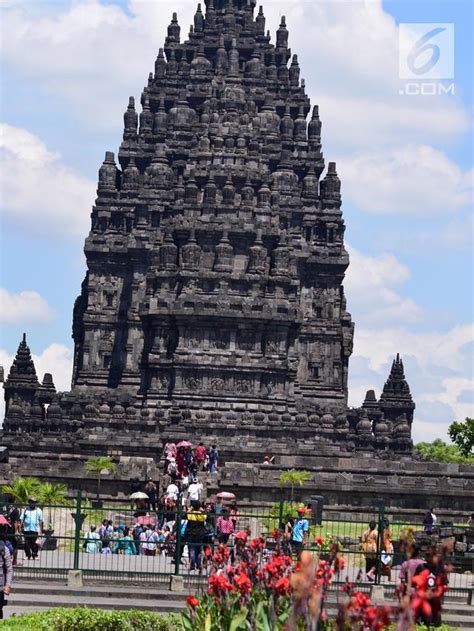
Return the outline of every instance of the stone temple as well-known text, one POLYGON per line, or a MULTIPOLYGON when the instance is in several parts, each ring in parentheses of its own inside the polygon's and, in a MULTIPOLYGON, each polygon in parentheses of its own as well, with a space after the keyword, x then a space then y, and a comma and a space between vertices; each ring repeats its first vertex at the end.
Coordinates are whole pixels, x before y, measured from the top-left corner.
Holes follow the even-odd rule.
POLYGON ((398 354, 379 399, 371 389, 359 409, 347 408, 349 358, 352 351, 354 328, 344 295, 343 280, 350 260, 344 246, 344 223, 341 210, 341 185, 334 162, 324 163, 321 142, 321 123, 317 104, 311 108, 297 58, 290 50, 284 16, 272 44, 261 7, 255 14, 255 0, 206 0, 204 13, 199 4, 185 42, 175 13, 140 99, 140 114, 132 96, 124 115, 124 132, 117 159, 108 150, 99 172, 98 188, 85 247, 87 271, 73 314, 74 364, 71 392, 57 393, 50 374, 40 383, 24 336, 4 385, 6 410, 1 443, 17 453, 38 450, 50 455, 104 453, 157 456, 164 441, 185 437, 219 442, 224 460, 240 462, 260 462, 264 452, 294 458, 315 455, 410 454, 414 405, 398 354))

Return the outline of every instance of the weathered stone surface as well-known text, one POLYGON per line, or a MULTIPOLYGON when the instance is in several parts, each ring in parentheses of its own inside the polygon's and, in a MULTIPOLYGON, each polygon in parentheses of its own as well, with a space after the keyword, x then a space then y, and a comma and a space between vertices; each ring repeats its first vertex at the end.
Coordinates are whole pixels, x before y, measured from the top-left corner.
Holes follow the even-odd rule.
POLYGON ((130 97, 124 116, 124 133, 117 160, 109 150, 100 169, 90 232, 85 243, 87 271, 73 314, 74 362, 71 392, 57 394, 50 374, 39 384, 25 336, 5 385, 6 413, 3 439, 6 444, 20 431, 25 451, 41 443, 46 451, 62 450, 133 455, 140 451, 156 455, 163 440, 197 435, 220 443, 229 441, 242 458, 259 459, 266 450, 303 464, 310 454, 334 455, 368 452, 367 467, 371 466, 371 452, 410 452, 414 405, 398 354, 379 402, 371 390, 360 409, 347 409, 348 364, 353 342, 353 324, 347 308, 342 284, 349 260, 344 244, 344 223, 341 210, 341 185, 334 161, 325 166, 321 146, 321 123, 317 104, 311 110, 296 55, 292 55, 284 16, 272 45, 262 10, 254 17, 255 0, 207 1, 205 15, 198 9, 188 40, 182 42, 176 14, 140 99, 142 110, 138 115, 134 97, 130 97))

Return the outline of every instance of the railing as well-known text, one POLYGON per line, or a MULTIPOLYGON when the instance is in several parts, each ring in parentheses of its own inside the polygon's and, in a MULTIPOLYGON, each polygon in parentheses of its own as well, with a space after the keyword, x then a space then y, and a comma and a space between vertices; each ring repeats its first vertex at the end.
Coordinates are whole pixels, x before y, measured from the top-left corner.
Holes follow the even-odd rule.
MULTIPOLYGON (((24 550, 25 537, 22 533, 15 538, 19 548, 18 558, 22 565, 15 568, 16 575, 21 578, 66 579, 69 570, 82 570, 84 578, 91 581, 119 581, 161 584, 167 583, 171 575, 181 575, 187 586, 197 590, 206 586, 210 565, 204 562, 201 571, 190 571, 189 547, 180 527, 184 513, 182 509, 164 512, 140 511, 128 505, 98 506, 93 502, 85 501, 80 493, 72 503, 66 505, 42 506, 44 521, 44 532, 38 535, 39 554, 37 560, 26 560, 24 550), (145 552, 144 542, 132 536, 132 528, 135 523, 148 521, 159 528, 161 534, 155 551, 145 552), (94 537, 87 536, 93 525, 97 534, 104 520, 110 521, 115 531, 94 544, 94 537), (131 530, 128 538, 122 537, 127 528, 131 530)), ((323 515, 322 523, 317 524, 309 517, 310 527, 305 548, 326 556, 330 542, 335 543, 345 561, 345 568, 335 576, 335 585, 342 583, 347 579, 364 590, 371 586, 366 574, 366 557, 361 549, 361 537, 372 519, 377 525, 377 550, 373 555, 375 563, 374 583, 384 585, 387 597, 395 593, 401 563, 406 559, 400 540, 404 537, 422 532, 422 525, 398 520, 396 515, 387 514, 382 507, 377 512, 348 515, 344 518, 331 518, 328 513, 323 515), (382 533, 385 527, 390 529, 394 550, 390 578, 382 573, 382 533), (314 542, 319 536, 325 540, 321 546, 314 542)), ((235 531, 247 530, 250 539, 262 535, 270 550, 275 543, 271 533, 276 529, 283 529, 288 506, 282 502, 266 510, 247 511, 236 515, 235 531)), ((454 597, 466 595, 472 587, 473 554, 452 554, 453 569, 449 577, 449 594, 454 597)), ((211 550, 218 544, 214 537, 216 514, 208 514, 209 532, 201 547, 209 546, 211 550)))

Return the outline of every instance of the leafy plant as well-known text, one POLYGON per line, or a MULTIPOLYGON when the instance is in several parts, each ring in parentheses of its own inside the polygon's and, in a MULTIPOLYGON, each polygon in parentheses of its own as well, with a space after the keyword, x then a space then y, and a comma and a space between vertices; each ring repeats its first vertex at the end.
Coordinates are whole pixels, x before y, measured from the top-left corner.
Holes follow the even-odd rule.
POLYGON ((114 474, 117 470, 117 465, 108 457, 103 456, 99 457, 91 457, 86 461, 85 466, 86 471, 95 472, 97 479, 97 500, 100 496, 100 490, 101 478, 104 473, 110 473, 114 474))
POLYGON ((27 504, 29 499, 40 495, 41 484, 40 480, 34 477, 15 477, 10 484, 2 485, 2 491, 4 495, 13 497, 15 501, 21 504, 27 504))
POLYGON ((302 487, 304 483, 310 480, 312 476, 311 472, 303 470, 299 471, 293 469, 288 471, 282 472, 280 475, 280 487, 283 488, 288 485, 290 488, 290 502, 293 503, 294 499, 294 490, 296 485, 302 487))
POLYGON ((122 611, 105 611, 98 609, 76 607, 78 608, 54 608, 46 611, 11 617, 1 623, 2 629, 9 631, 64 631, 73 629, 77 631, 141 631, 180 631, 184 628, 181 624, 179 615, 164 615, 136 610, 122 611))
POLYGON ((453 422, 448 429, 448 433, 451 439, 455 444, 463 456, 472 461, 474 446, 474 418, 466 417, 465 422, 453 422))

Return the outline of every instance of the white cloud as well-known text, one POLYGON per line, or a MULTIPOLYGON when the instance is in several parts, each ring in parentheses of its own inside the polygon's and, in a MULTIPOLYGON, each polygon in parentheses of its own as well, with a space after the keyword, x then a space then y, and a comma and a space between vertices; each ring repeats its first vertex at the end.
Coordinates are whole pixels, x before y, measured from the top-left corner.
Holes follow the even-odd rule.
POLYGON ((83 237, 87 234, 91 207, 94 200, 95 185, 62 162, 59 155, 50 151, 38 137, 26 130, 3 124, 0 127, 0 154, 2 162, 0 173, 0 186, 3 220, 15 226, 19 231, 49 237, 83 237))
POLYGON ((44 298, 37 291, 24 291, 17 293, 12 293, 5 289, 0 287, 0 322, 6 324, 16 323, 14 324, 38 322, 42 323, 50 321, 54 318, 54 312, 44 298))
MULTIPOLYGON (((394 18, 384 11, 381 1, 313 2, 282 0, 267 3, 264 8, 273 42, 282 12, 286 14, 293 52, 298 53, 301 67, 314 103, 320 103, 326 147, 357 147, 362 142, 369 145, 390 142, 435 142, 439 139, 450 140, 467 129, 468 117, 465 107, 457 98, 448 96, 418 97, 399 95, 398 62, 398 30, 394 18)), ((168 2, 128 0, 128 14, 114 4, 103 5, 96 0, 81 0, 52 13, 46 4, 42 16, 28 4, 11 6, 4 11, 4 56, 9 67, 47 86, 51 92, 64 98, 70 108, 91 126, 120 128, 127 95, 138 94, 153 65, 158 49, 162 45, 172 9, 177 10, 181 29, 181 39, 185 41, 197 2, 193 0, 179 0, 171 7, 168 2)))
POLYGON ((435 213, 450 214, 458 208, 467 205, 472 198, 472 180, 469 174, 463 174, 459 168, 441 152, 427 145, 407 145, 388 149, 374 149, 362 152, 351 158, 346 158, 338 162, 338 171, 343 183, 343 192, 360 208, 368 212, 381 213, 431 215, 435 213))
POLYGON ((364 255, 350 246, 348 248, 351 260, 350 265, 346 274, 345 287, 350 310, 354 315, 357 322, 367 324, 383 322, 410 322, 420 320, 423 313, 421 308, 410 298, 401 296, 396 288, 410 278, 410 271, 408 267, 400 262, 394 255, 386 253, 373 257, 364 255))

